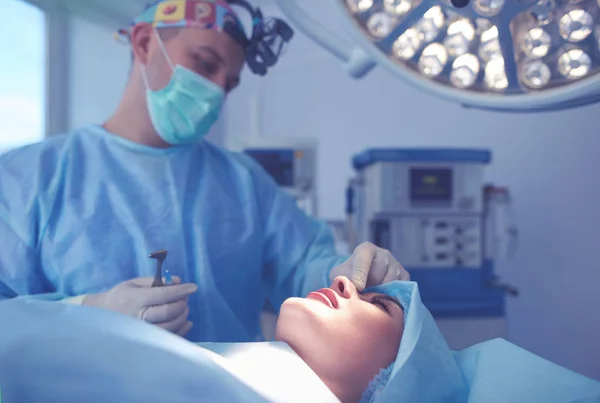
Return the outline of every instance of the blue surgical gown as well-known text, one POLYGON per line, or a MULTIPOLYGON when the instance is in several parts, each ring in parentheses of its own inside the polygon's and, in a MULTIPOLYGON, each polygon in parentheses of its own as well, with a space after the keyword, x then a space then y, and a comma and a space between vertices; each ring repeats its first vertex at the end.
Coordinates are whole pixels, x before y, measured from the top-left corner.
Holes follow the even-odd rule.
POLYGON ((168 268, 171 273, 198 285, 199 289, 190 299, 190 320, 195 324, 187 337, 191 341, 247 341, 260 339, 259 315, 267 299, 276 310, 287 297, 305 295, 312 290, 327 286, 330 269, 346 258, 336 254, 332 236, 326 224, 306 216, 261 167, 246 156, 226 151, 205 142, 189 147, 160 149, 143 146, 107 132, 101 126, 87 126, 70 133, 10 152, 0 158, 0 299, 30 295, 52 299, 106 291, 120 282, 140 276, 153 276, 156 263, 148 258, 149 251, 168 249, 168 268))

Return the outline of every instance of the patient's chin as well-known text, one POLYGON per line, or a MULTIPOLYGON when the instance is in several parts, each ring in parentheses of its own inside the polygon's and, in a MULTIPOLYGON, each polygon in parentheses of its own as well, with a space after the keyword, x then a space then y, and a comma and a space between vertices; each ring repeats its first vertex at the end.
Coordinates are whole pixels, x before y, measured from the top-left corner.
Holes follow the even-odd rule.
POLYGON ((275 332, 275 340, 286 342, 287 344, 291 344, 291 337, 293 339, 295 323, 300 322, 302 317, 301 310, 301 298, 289 298, 283 302, 277 320, 275 332))
POLYGON ((289 298, 282 304, 276 325, 275 336, 275 340, 285 342, 295 350, 298 348, 302 348, 305 343, 313 338, 318 330, 318 321, 313 308, 304 298, 289 298))
POLYGON ((311 305, 312 300, 311 302, 303 298, 289 298, 285 300, 280 309, 279 318, 283 317, 286 318, 294 319, 294 321, 303 321, 309 317, 314 316, 315 307, 311 305))

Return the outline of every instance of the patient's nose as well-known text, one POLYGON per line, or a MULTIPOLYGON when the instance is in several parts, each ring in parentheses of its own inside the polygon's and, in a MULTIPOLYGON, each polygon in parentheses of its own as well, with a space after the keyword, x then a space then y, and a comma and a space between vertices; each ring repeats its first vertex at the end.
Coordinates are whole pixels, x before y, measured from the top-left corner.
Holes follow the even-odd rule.
POLYGON ((353 284, 349 279, 343 276, 337 276, 334 280, 332 284, 331 288, 342 297, 348 299, 352 297, 357 295, 356 287, 353 284))

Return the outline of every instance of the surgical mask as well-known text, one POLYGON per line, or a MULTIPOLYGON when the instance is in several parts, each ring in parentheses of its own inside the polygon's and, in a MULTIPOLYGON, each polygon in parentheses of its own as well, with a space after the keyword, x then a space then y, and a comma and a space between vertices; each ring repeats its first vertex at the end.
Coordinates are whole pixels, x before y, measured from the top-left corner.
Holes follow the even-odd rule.
POLYGON ((160 90, 154 91, 150 88, 145 67, 142 72, 146 89, 148 110, 154 128, 160 137, 167 143, 173 145, 181 145, 195 143, 207 135, 210 129, 219 117, 225 96, 223 89, 211 81, 179 65, 174 66, 156 29, 155 34, 162 53, 172 69, 172 76, 166 87, 160 90))

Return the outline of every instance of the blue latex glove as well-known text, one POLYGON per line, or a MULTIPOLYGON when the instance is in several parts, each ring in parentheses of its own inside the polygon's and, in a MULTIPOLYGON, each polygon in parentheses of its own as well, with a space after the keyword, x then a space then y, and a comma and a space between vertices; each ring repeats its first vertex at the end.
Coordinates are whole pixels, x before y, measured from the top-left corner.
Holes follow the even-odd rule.
POLYGON ((83 305, 99 307, 124 314, 131 317, 138 318, 184 337, 192 327, 192 322, 187 320, 189 314, 188 297, 199 289, 193 284, 181 284, 180 278, 172 277, 172 285, 160 287, 152 287, 153 277, 140 277, 120 283, 105 293, 87 295, 83 301, 83 305))
POLYGON ((363 291, 366 287, 370 287, 391 282, 396 280, 405 281, 410 281, 410 275, 394 257, 390 251, 380 248, 368 241, 357 246, 350 258, 343 263, 332 269, 330 276, 331 280, 340 275, 349 278, 354 284, 358 291, 363 291))

